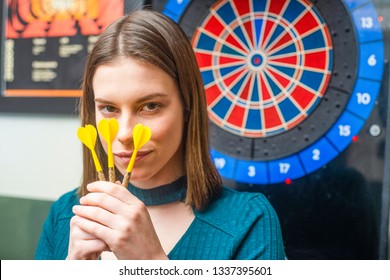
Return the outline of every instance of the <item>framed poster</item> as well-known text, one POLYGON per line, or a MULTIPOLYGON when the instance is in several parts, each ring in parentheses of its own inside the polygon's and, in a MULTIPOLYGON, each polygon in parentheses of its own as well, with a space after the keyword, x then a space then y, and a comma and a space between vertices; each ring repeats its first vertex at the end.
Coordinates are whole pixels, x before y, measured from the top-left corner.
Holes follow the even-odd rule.
POLYGON ((81 94, 80 86, 86 58, 101 32, 113 21, 130 10, 142 6, 144 1, 118 0, 60 0, 56 1, 28 0, 3 0, 1 6, 1 77, 0 112, 52 113, 69 114, 76 113, 78 98, 81 94))

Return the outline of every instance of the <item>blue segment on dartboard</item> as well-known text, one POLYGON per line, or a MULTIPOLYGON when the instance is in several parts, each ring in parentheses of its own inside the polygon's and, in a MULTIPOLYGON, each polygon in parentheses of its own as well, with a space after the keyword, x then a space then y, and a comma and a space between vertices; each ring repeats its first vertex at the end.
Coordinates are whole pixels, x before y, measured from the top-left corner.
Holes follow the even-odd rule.
POLYGON ((292 77, 294 77, 295 74, 294 73, 298 70, 292 67, 286 67, 278 65, 272 65, 272 67, 276 69, 282 73, 284 73, 289 76, 292 77))
POLYGON ((237 18, 229 2, 227 2, 227 3, 223 5, 218 9, 217 13, 222 20, 228 25, 232 22, 236 20, 237 18))
POLYGON ((256 109, 250 109, 248 113, 247 120, 245 128, 251 130, 257 130, 262 128, 261 124, 261 120, 260 111, 256 109))
POLYGON ((381 86, 380 82, 373 81, 361 79, 358 79, 353 93, 349 100, 347 106, 347 110, 354 113, 362 118, 367 119, 369 116, 372 110, 378 95, 381 86))
POLYGON ((279 103, 279 108, 280 108, 285 122, 287 122, 291 120, 295 117, 299 115, 300 112, 296 106, 292 103, 290 99, 286 98, 284 100, 279 103))
POLYGON ((239 80, 231 89, 231 92, 236 95, 239 95, 240 94, 240 90, 248 74, 246 72, 239 80))
POLYGON ((219 69, 220 72, 222 77, 224 77, 230 74, 231 74, 238 69, 243 67, 243 64, 237 64, 239 65, 225 67, 221 66, 219 69))
POLYGON ((272 31, 272 35, 266 47, 264 48, 267 49, 270 45, 274 44, 276 39, 281 35, 279 34, 285 33, 286 31, 285 27, 280 25, 277 25, 273 32, 272 31))
POLYGON ((261 37, 261 33, 262 29, 263 21, 262 19, 255 19, 254 22, 255 30, 256 40, 256 44, 255 48, 258 48, 258 45, 261 37))
POLYGON ((201 71, 202 78, 204 85, 207 85, 215 81, 214 77, 213 72, 212 70, 207 70, 209 71, 201 71))
POLYGON ((271 77, 266 73, 264 73, 264 75, 266 78, 269 86, 274 97, 278 96, 278 95, 283 93, 282 91, 271 77))
POLYGON ((302 42, 306 51, 309 50, 320 48, 322 48, 327 45, 326 44, 323 35, 322 30, 318 30, 302 38, 302 42))
POLYGON ((359 72, 358 76, 361 78, 365 78, 380 81, 382 80, 382 78, 384 67, 384 46, 382 41, 377 42, 360 44, 359 72))
POLYGON ((241 160, 237 160, 237 167, 236 172, 234 178, 237 181, 246 183, 257 184, 266 184, 270 181, 268 179, 267 168, 267 164, 264 162, 258 162, 241 160))
POLYGON ((174 21, 179 22, 181 16, 183 12, 184 12, 191 0, 184 0, 180 1, 174 0, 168 0, 168 1, 164 7, 163 13, 173 19, 174 21))
POLYGON ((293 43, 291 44, 290 44, 278 51, 274 53, 271 54, 274 56, 276 56, 290 54, 295 54, 297 50, 295 44, 293 43))
POLYGON ((239 39, 240 39, 239 41, 243 44, 249 49, 251 49, 251 46, 249 46, 248 42, 241 28, 242 27, 237 27, 239 28, 235 28, 234 30, 235 36, 236 34, 239 39))
POLYGON ((284 19, 289 22, 294 22, 298 16, 296 15, 301 15, 304 10, 305 12, 306 8, 306 7, 299 2, 295 0, 293 0, 292 2, 291 0, 283 15, 283 19, 284 19))
POLYGON ((210 153, 214 163, 221 176, 222 176, 228 179, 234 179, 234 173, 236 165, 237 160, 227 155, 225 155, 213 149, 211 149, 210 153))
POLYGON ((231 48, 226 45, 222 45, 224 46, 222 47, 221 52, 225 54, 229 54, 239 56, 243 56, 243 54, 231 48))
POLYGON ((323 79, 323 73, 316 73, 318 72, 304 70, 302 74, 301 81, 304 84, 314 90, 318 90, 320 86, 323 79))
POLYGON ((222 119, 224 119, 231 105, 231 101, 226 98, 227 97, 222 97, 213 107, 213 111, 222 119))
POLYGON ((204 33, 201 33, 198 43, 198 48, 201 49, 207 50, 209 51, 213 51, 216 41, 215 39, 209 36, 204 33))
POLYGON ((278 183, 283 182, 287 179, 295 179, 304 176, 305 174, 304 170, 297 156, 293 155, 294 156, 287 157, 277 160, 270 161, 268 165, 269 167, 270 183, 278 183))
POLYGON ((361 128, 362 128, 364 124, 364 120, 352 114, 345 110, 338 120, 332 127, 326 135, 326 136, 337 149, 340 153, 352 142, 352 137, 357 135, 361 128))
POLYGON ((310 173, 320 168, 329 162, 338 155, 337 151, 326 138, 321 138, 321 139, 299 153, 299 157, 300 157, 306 172, 306 173, 310 173))
POLYGON ((381 29, 380 24, 378 20, 378 16, 374 6, 370 2, 370 4, 365 5, 353 10, 352 15, 355 25, 358 37, 358 41, 361 43, 378 40, 382 40, 383 38, 381 29))
POLYGON ((261 12, 265 11, 266 7, 267 1, 262 1, 252 0, 253 11, 257 12, 261 12))
POLYGON ((258 83, 258 80, 256 76, 254 80, 254 85, 252 89, 252 90, 251 100, 249 101, 258 102, 259 100, 258 83))
POLYGON ((344 0, 345 3, 347 7, 351 10, 352 10, 361 5, 369 2, 369 0, 344 0))

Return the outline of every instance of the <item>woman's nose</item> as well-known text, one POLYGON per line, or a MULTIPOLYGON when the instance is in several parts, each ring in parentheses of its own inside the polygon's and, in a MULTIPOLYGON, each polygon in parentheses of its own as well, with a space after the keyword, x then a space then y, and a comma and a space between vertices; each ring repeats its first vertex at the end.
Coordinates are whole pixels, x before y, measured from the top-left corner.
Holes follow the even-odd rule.
POLYGON ((124 144, 131 144, 133 141, 133 137, 132 133, 134 125, 133 122, 127 120, 125 121, 120 121, 119 124, 119 128, 117 136, 118 141, 124 144))

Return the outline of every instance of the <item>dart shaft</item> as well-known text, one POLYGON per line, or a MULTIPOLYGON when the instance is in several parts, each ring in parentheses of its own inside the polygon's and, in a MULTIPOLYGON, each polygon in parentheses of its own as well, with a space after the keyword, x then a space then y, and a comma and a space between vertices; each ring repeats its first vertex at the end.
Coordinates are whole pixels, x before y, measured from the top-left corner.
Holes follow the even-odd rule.
POLYGON ((127 188, 130 180, 131 174, 131 172, 126 172, 125 176, 124 177, 122 182, 122 186, 127 188))
POLYGON ((108 169, 109 175, 109 181, 113 183, 115 183, 116 178, 115 177, 115 169, 113 167, 109 167, 108 169))
POLYGON ((106 180, 105 177, 104 173, 102 171, 98 171, 97 174, 100 181, 105 181, 106 180))

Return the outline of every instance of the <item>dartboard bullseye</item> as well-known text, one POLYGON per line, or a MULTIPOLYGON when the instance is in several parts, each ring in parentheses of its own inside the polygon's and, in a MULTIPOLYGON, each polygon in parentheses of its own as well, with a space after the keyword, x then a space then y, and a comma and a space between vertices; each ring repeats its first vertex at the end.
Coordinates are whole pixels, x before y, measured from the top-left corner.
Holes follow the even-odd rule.
POLYGON ((370 115, 376 101, 382 80, 384 60, 383 36, 376 11, 370 0, 334 0, 322 1, 296 0, 168 0, 162 11, 179 23, 192 42, 204 82, 211 124, 211 154, 220 173, 224 178, 238 182, 261 185, 279 183, 302 177, 319 169, 334 159, 352 143, 370 115))
POLYGON ((284 132, 298 125, 307 118, 319 103, 327 88, 332 68, 332 44, 327 26, 321 18, 313 5, 306 1, 281 1, 277 0, 261 1, 237 0, 233 1, 221 0, 209 9, 209 14, 193 34, 193 44, 205 85, 210 118, 215 124, 229 132, 246 137, 266 137, 284 132))

